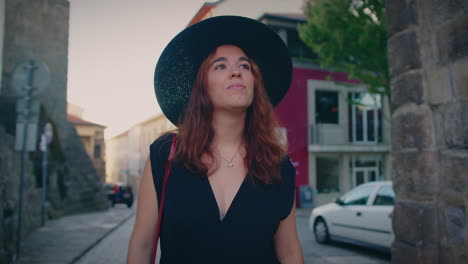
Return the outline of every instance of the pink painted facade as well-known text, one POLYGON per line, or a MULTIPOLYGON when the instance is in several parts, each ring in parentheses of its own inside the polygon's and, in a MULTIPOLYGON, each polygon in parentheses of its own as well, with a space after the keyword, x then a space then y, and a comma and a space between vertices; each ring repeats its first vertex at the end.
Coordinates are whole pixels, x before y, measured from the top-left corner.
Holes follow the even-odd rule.
POLYGON ((298 194, 297 188, 302 185, 312 185, 309 181, 308 142, 308 124, 307 80, 328 80, 331 76, 336 82, 353 83, 358 83, 347 78, 347 74, 343 73, 336 73, 319 69, 305 68, 294 66, 293 71, 293 76, 290 88, 287 94, 280 104, 275 109, 277 115, 282 126, 286 128, 287 132, 288 145, 288 152, 297 172, 296 179, 296 190, 298 194))

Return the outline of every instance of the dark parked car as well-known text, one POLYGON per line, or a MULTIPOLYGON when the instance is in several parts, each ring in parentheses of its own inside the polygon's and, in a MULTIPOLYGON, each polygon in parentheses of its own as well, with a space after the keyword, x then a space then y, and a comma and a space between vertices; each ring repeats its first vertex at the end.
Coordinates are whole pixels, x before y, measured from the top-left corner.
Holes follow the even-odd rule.
POLYGON ((126 204, 129 209, 132 206, 134 198, 133 192, 131 186, 125 184, 117 183, 107 183, 106 186, 106 190, 108 198, 111 202, 113 208, 115 204, 120 203, 126 204))

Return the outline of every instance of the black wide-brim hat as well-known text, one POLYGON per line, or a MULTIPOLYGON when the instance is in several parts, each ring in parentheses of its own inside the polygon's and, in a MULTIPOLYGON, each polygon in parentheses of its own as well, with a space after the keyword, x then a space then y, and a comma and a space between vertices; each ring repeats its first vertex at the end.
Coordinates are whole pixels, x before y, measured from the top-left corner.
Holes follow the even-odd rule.
POLYGON ((170 41, 160 56, 155 69, 154 84, 157 100, 161 109, 165 115, 173 124, 178 125, 179 117, 183 112, 189 100, 193 84, 200 66, 210 53, 222 45, 234 45, 240 47, 248 57, 254 60, 259 66, 264 82, 265 89, 273 106, 278 105, 289 89, 292 76, 292 63, 288 53, 288 49, 283 40, 268 26, 256 20, 237 16, 219 16, 204 20, 184 29, 170 41))

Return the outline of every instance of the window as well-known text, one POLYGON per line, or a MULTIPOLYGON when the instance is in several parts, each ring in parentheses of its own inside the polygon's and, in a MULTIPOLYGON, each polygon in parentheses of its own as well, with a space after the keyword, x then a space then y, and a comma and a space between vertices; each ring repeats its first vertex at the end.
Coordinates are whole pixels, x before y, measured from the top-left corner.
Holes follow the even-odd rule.
POLYGON ((324 193, 339 192, 339 157, 316 157, 317 179, 317 191, 320 193, 324 193))
POLYGON ((344 205, 366 205, 368 199, 372 192, 375 188, 375 186, 360 186, 344 195, 341 199, 344 205))
POLYGON ((316 122, 318 124, 338 124, 339 122, 338 109, 339 111, 338 104, 338 92, 334 91, 321 91, 317 90, 315 93, 315 100, 316 122))
POLYGON ((374 201, 374 205, 379 206, 383 206, 394 205, 394 199, 395 195, 393 190, 391 186, 384 186, 379 189, 379 190, 374 201))
POLYGON ((300 38, 296 29, 287 29, 287 43, 289 51, 289 54, 291 57, 312 59, 317 59, 317 55, 314 53, 312 49, 307 46, 300 38))
POLYGON ((94 158, 97 159, 101 158, 101 146, 99 145, 95 145, 94 150, 94 158))
POLYGON ((349 106, 349 136, 351 142, 358 142, 362 143, 379 142, 383 142, 382 133, 382 125, 381 96, 376 94, 360 93, 350 93, 348 97, 350 103, 349 106))

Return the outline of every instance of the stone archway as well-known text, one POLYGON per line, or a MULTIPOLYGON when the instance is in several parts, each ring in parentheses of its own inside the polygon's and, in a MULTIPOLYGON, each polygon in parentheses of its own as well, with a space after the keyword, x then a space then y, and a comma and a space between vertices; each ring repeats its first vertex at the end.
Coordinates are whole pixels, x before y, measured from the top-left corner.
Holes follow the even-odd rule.
POLYGON ((392 252, 392 263, 468 263, 468 82, 468 0, 389 0, 387 6, 389 39, 388 46, 391 79, 393 112, 392 119, 393 178, 397 201, 394 211, 393 224, 395 236, 392 252))

